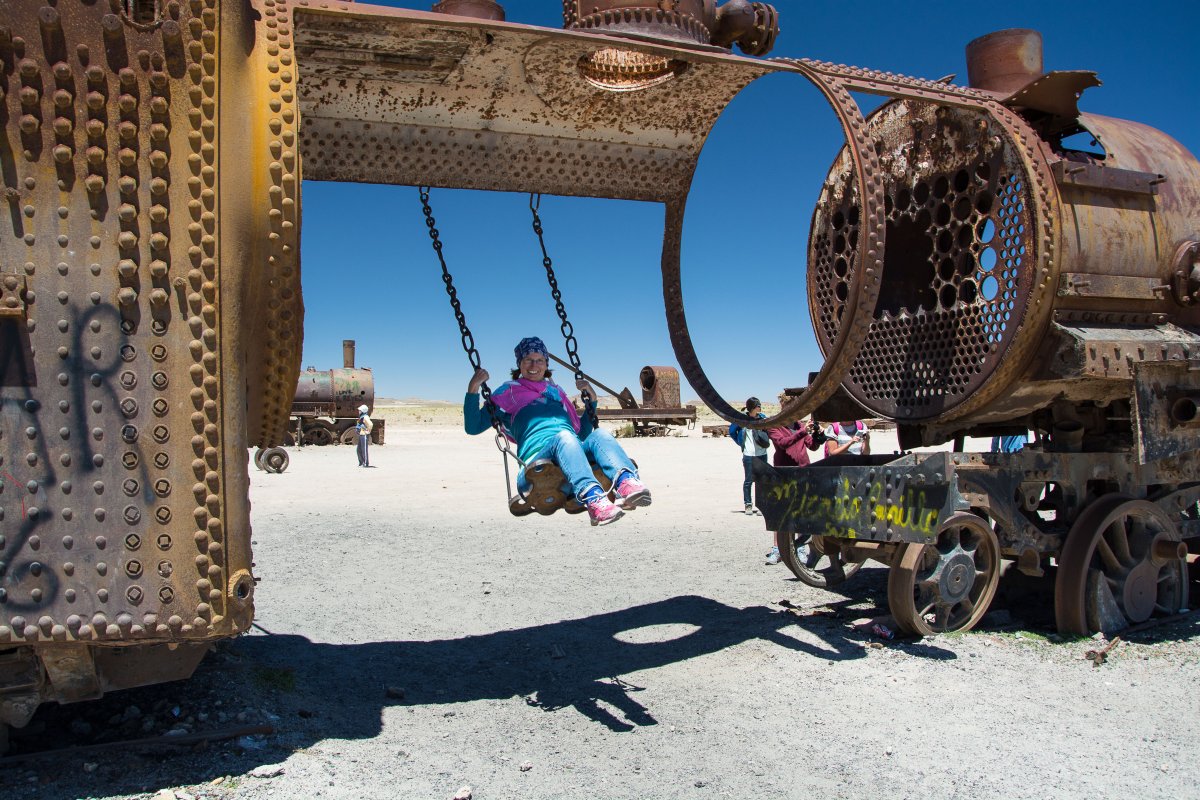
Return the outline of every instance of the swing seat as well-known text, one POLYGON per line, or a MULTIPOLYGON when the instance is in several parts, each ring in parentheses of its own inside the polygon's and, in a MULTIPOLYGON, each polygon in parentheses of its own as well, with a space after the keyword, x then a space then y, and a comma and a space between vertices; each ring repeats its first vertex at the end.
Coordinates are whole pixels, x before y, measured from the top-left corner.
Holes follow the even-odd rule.
MULTIPOLYGON (((560 467, 552 459, 538 459, 525 466, 525 478, 530 484, 530 490, 524 495, 518 494, 509 502, 509 510, 515 516, 525 516, 534 512, 544 515, 550 515, 561 509, 570 514, 577 514, 585 511, 585 506, 577 500, 560 467)), ((593 474, 606 494, 611 488, 611 482, 598 466, 593 465, 593 474)))

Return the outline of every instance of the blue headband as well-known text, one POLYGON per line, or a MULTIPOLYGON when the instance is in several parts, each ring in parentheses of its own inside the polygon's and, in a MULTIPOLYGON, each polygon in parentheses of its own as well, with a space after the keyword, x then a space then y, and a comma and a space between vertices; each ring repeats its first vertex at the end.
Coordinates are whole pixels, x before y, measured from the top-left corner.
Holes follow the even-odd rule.
POLYGON ((542 340, 537 337, 528 337, 521 340, 515 348, 514 351, 518 365, 529 353, 540 353, 548 359, 549 357, 548 351, 542 340))

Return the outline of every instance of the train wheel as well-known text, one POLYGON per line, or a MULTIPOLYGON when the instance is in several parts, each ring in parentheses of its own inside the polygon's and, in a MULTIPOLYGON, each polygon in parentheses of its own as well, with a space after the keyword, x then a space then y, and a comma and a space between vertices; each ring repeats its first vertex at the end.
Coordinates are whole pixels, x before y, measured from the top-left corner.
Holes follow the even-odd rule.
POLYGON ((857 573, 862 564, 846 561, 839 547, 822 536, 809 536, 780 531, 776 533, 776 540, 781 559, 801 582, 816 588, 828 589, 840 585, 857 573))
POLYGON ((265 470, 262 460, 263 455, 265 452, 265 448, 258 448, 255 453, 253 459, 255 465, 258 470, 265 470))
POLYGON ((1153 503, 1115 494, 1100 498, 1081 513, 1072 527, 1059 558, 1055 586, 1055 611, 1058 630, 1062 634, 1086 636, 1099 631, 1110 633, 1147 620, 1156 614, 1165 615, 1176 613, 1188 603, 1186 551, 1177 528, 1169 516, 1153 503))
POLYGON ((357 445, 357 428, 351 427, 342 432, 340 438, 341 444, 352 445, 357 445))
POLYGON ((290 464, 290 457, 285 449, 279 447, 273 447, 264 451, 262 458, 263 467, 267 472, 277 474, 284 472, 290 464))
POLYGON ((316 426, 306 432, 305 440, 307 444, 319 446, 323 446, 331 444, 334 439, 332 432, 328 428, 321 426, 316 426))
POLYGON ((910 543, 899 548, 889 572, 888 593, 890 610, 900 630, 917 635, 930 635, 944 632, 971 629, 985 614, 998 586, 1001 562, 999 544, 995 533, 984 519, 969 513, 957 513, 948 518, 940 527, 935 544, 910 543))

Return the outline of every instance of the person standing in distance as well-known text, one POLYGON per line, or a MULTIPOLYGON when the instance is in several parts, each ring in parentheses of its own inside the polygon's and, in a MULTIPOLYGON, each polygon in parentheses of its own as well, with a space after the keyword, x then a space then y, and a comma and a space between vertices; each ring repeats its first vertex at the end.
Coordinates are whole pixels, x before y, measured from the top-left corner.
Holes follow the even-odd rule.
MULTIPOLYGON (((769 469, 766 457, 771 439, 766 430, 746 429, 734 423, 729 426, 728 434, 742 450, 742 460, 744 471, 743 496, 745 514, 750 515, 754 513, 751 495, 751 488, 757 475, 769 469)), ((761 419, 766 418, 761 409, 761 403, 757 397, 749 397, 743 410, 751 417, 761 419)))
POLYGON ((369 460, 369 440, 373 425, 368 413, 368 406, 360 405, 357 409, 359 413, 356 424, 357 438, 357 455, 359 467, 370 467, 369 460))

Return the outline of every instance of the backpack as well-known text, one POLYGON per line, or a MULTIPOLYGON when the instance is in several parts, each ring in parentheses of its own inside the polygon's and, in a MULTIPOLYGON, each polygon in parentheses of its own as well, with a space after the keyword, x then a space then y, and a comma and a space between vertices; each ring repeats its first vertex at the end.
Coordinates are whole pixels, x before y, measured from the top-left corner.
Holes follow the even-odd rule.
MULTIPOLYGON (((838 444, 837 437, 841 435, 842 429, 839 422, 833 422, 830 426, 833 432, 834 436, 825 440, 824 453, 827 457, 830 453, 831 447, 838 444)), ((860 420, 855 420, 855 433, 863 433, 867 430, 865 424, 860 420)))
MULTIPOLYGON (((855 433, 861 433, 865 431, 865 425, 860 419, 855 421, 856 428, 855 433)), ((839 422, 834 422, 830 424, 836 437, 841 434, 841 428, 839 422)))

